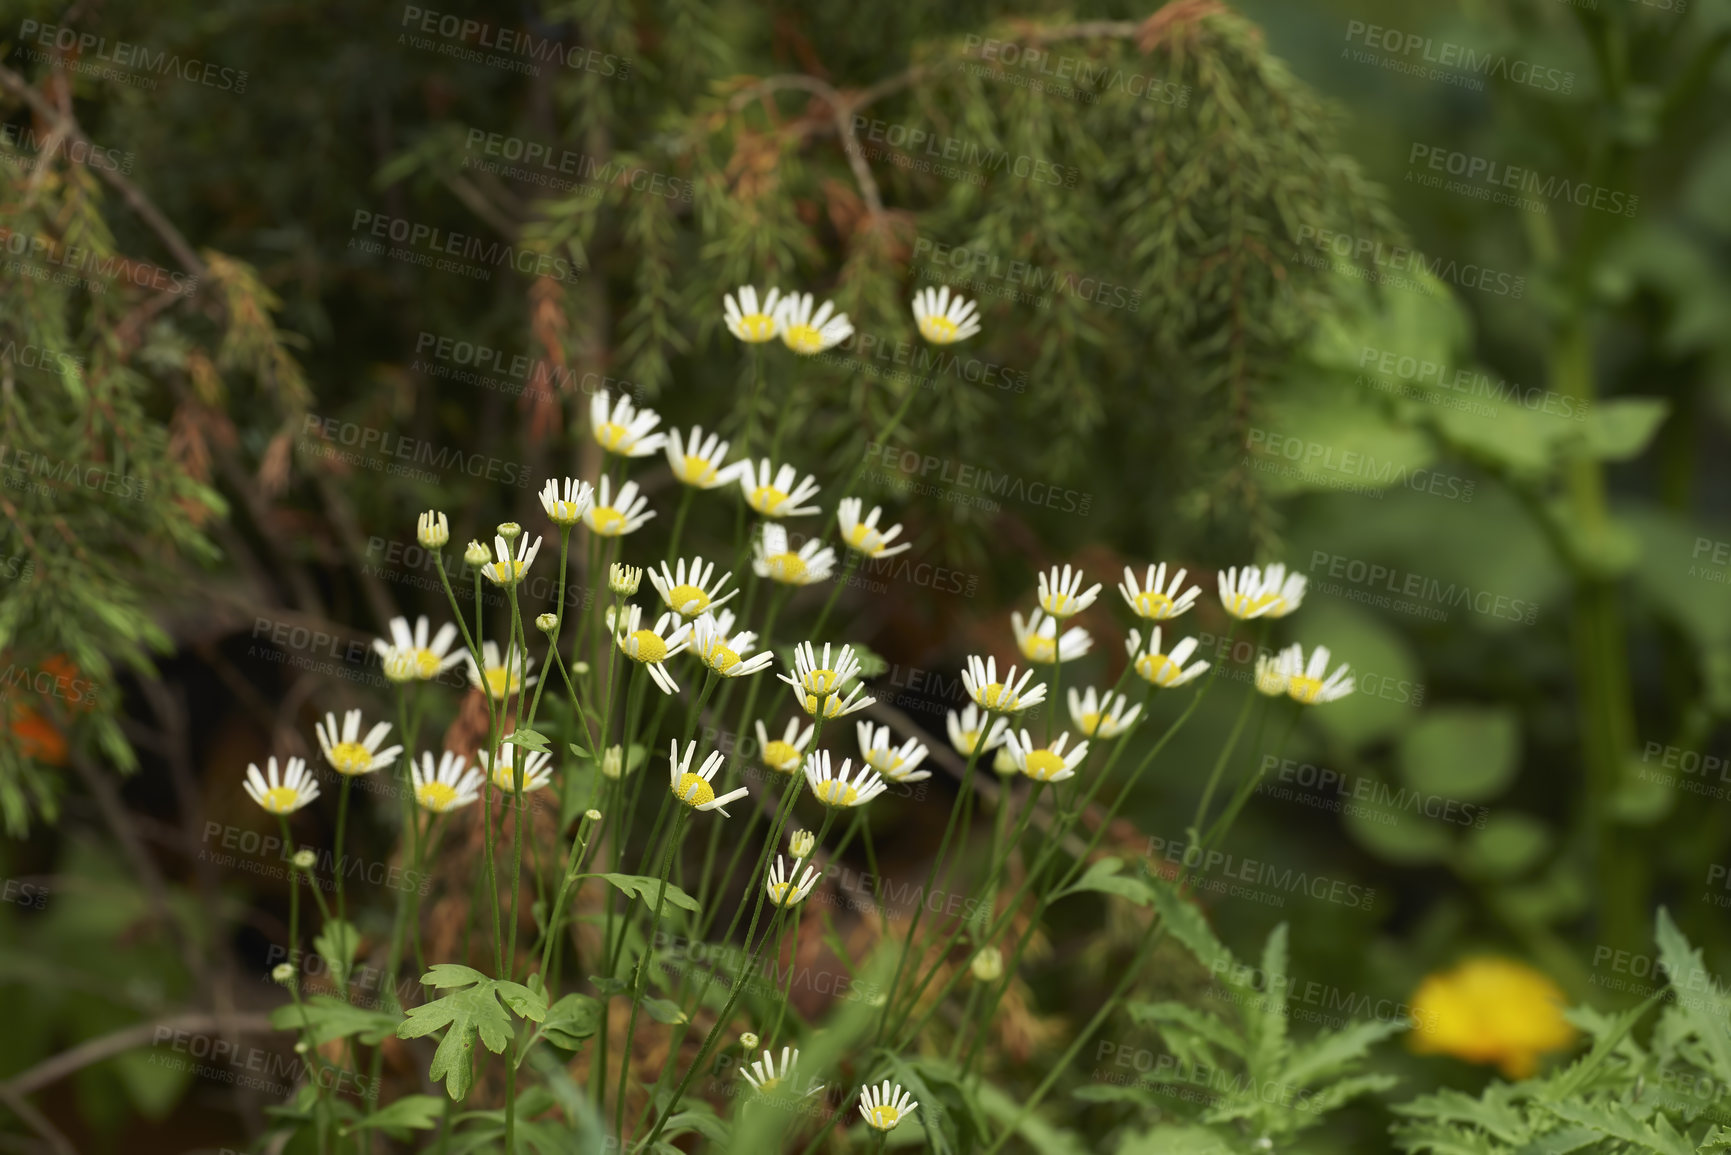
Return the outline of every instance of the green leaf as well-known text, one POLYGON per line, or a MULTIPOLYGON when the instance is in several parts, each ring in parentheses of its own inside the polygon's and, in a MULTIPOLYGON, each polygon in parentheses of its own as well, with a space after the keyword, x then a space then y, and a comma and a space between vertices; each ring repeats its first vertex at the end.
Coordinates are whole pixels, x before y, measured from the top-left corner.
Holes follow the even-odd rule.
POLYGON ((513 745, 536 752, 551 753, 547 737, 536 730, 529 729, 519 729, 504 739, 505 744, 513 745))
POLYGON ((1623 1142, 1663 1155, 1696 1155, 1695 1145, 1678 1134, 1663 1115, 1655 1114, 1650 1125, 1634 1116, 1626 1106, 1613 1102, 1576 1099, 1566 1102, 1548 1103, 1548 1109, 1559 1117, 1623 1142))
POLYGON ((1638 456, 1647 446, 1670 411, 1670 401, 1654 397, 1623 397, 1598 402, 1587 414, 1584 426, 1587 454, 1600 460, 1625 461, 1638 456))
POLYGON ((1250 1047, 1246 1062, 1252 1075, 1259 1079, 1267 1079, 1278 1069, 1286 1052, 1286 1005, 1288 953, 1288 925, 1284 922, 1277 925, 1266 940, 1261 967, 1263 985, 1267 993, 1258 1006, 1254 1003, 1242 1009, 1250 1047))
POLYGON ((1731 995, 1726 994, 1726 987, 1707 968, 1700 951, 1689 944, 1664 907, 1660 907, 1657 916, 1656 940, 1670 986, 1677 994, 1676 1003, 1711 1058, 1713 1071, 1721 1086, 1731 1085, 1731 995))
POLYGON ((542 1036, 557 1045, 568 1050, 576 1050, 584 1040, 596 1034, 600 1028, 602 1003, 592 997, 574 993, 563 997, 549 1007, 540 1029, 542 1036))
POLYGON ((359 943, 359 933, 352 923, 333 918, 325 924, 314 941, 314 947, 340 982, 346 982, 347 976, 351 974, 359 943))
POLYGON ((1081 892, 1092 891, 1110 894, 1127 899, 1141 906, 1149 905, 1151 898, 1147 884, 1139 878, 1120 874, 1123 864, 1122 859, 1108 856, 1095 861, 1077 881, 1054 897, 1059 898, 1081 892))
MULTIPOLYGON (((630 897, 639 898, 647 905, 653 915, 659 899, 662 882, 658 879, 648 876, 607 873, 599 876, 630 897)), ((666 883, 665 903, 696 913, 700 909, 696 900, 673 884, 666 883)))
POLYGON ((423 984, 441 988, 461 987, 491 981, 485 974, 473 968, 457 964, 442 963, 433 965, 420 979, 423 984))
POLYGON ((500 1000, 520 1017, 537 1022, 543 1021, 548 1009, 547 999, 544 991, 510 981, 496 981, 494 985, 500 1000))
POLYGON ((347 1135, 361 1129, 378 1128, 397 1128, 413 1130, 428 1130, 436 1126, 443 1109, 441 1101, 437 1097, 423 1094, 413 1094, 404 1097, 342 1129, 343 1134, 347 1135))
POLYGON ((1156 1025, 1171 1024, 1184 1028, 1181 1032, 1161 1032, 1176 1057, 1183 1061, 1213 1065, 1215 1058, 1204 1049, 1194 1046, 1194 1040, 1204 1041, 1242 1059, 1247 1045, 1218 1017, 1182 1003, 1164 1001, 1153 1003, 1130 1003, 1127 1008, 1134 1022, 1156 1025), (1180 1053, 1187 1047, 1191 1054, 1180 1053), (1196 1038, 1187 1040, 1186 1034, 1196 1038))
POLYGON ((1512 709, 1455 706, 1431 709, 1400 741, 1399 764, 1404 780, 1415 789, 1449 800, 1474 803, 1503 793, 1515 773, 1520 732, 1512 709))
POLYGON ((1403 1021, 1356 1021, 1337 1029, 1323 1032, 1294 1048, 1280 1076, 1280 1082, 1300 1087, 1306 1087, 1344 1072, 1349 1066, 1366 1057, 1373 1045, 1408 1028, 1403 1021))
POLYGON ((445 1081, 447 1092, 453 1100, 461 1100, 473 1084, 473 1049, 476 1036, 493 1054, 502 1053, 511 1037, 513 1021, 498 1000, 495 981, 483 977, 480 982, 437 1000, 412 1009, 397 1030, 398 1036, 404 1039, 422 1037, 447 1027, 429 1069, 430 1078, 445 1081))
POLYGON ((1240 970, 1238 962, 1215 935, 1198 907, 1180 895, 1173 883, 1151 875, 1148 880, 1155 908, 1169 932, 1193 954, 1203 965, 1216 974, 1230 977, 1240 970))
POLYGON ((642 1000, 641 1005, 655 1021, 665 1024, 680 1024, 688 1021, 688 1017, 677 1004, 667 999, 656 997, 647 997, 642 1000))
POLYGON ((1551 836, 1548 826, 1529 815, 1510 811, 1497 811, 1486 816, 1482 827, 1474 827, 1465 842, 1468 864, 1480 876, 1499 879, 1514 878, 1532 869, 1550 850, 1551 836))
POLYGON ((302 1000, 299 1007, 292 1003, 277 1007, 271 1013, 271 1025, 280 1030, 299 1031, 306 1025, 308 1043, 316 1047, 335 1039, 357 1036, 364 1044, 376 1045, 396 1029, 399 1021, 395 1015, 352 1005, 335 995, 314 995, 302 1000))
POLYGON ((1235 1148, 1220 1134, 1201 1126, 1156 1126, 1149 1130, 1127 1135, 1116 1148, 1115 1155, 1236 1155, 1235 1148))

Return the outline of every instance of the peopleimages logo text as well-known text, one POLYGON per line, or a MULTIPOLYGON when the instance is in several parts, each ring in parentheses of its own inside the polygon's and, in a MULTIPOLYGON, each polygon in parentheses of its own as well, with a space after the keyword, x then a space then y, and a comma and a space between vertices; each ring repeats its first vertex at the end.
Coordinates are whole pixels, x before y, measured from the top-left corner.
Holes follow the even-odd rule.
POLYGON ((479 48, 515 56, 539 63, 551 62, 574 71, 584 71, 606 77, 625 79, 630 75, 630 60, 579 46, 566 45, 556 38, 538 35, 517 29, 496 26, 483 21, 413 6, 405 6, 400 24, 403 28, 462 44, 472 44, 479 48))
POLYGON ((351 232, 365 232, 376 238, 423 250, 428 253, 456 257, 486 265, 513 268, 526 275, 541 276, 568 283, 576 282, 582 269, 560 256, 517 248, 505 242, 487 240, 477 235, 460 233, 403 218, 356 209, 351 220, 351 232))
POLYGON ((122 68, 163 76, 172 75, 189 82, 239 94, 245 94, 249 73, 161 50, 154 51, 146 45, 117 40, 111 43, 107 38, 67 27, 23 19, 19 32, 21 40, 70 54, 75 53, 82 60, 104 61, 122 68))
MULTIPOLYGON (((1629 217, 1635 216, 1639 198, 1631 194, 1557 176, 1546 176, 1533 169, 1505 164, 1491 159, 1420 142, 1413 142, 1409 152, 1409 165, 1422 165, 1432 170, 1489 186, 1629 217)), ((1413 179, 1410 168, 1407 179, 1413 179)))

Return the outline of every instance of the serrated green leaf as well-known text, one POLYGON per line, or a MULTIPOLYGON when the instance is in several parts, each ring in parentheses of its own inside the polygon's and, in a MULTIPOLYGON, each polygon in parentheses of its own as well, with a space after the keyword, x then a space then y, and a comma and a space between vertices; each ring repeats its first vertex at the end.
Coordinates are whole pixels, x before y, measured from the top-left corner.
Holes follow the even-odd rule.
POLYGON ((461 1100, 473 1084, 473 1048, 476 1037, 493 1053, 502 1053, 511 1037, 513 1021, 499 1001, 495 981, 483 977, 481 981, 442 998, 412 1009, 396 1030, 400 1038, 423 1037, 442 1028, 446 1029, 428 1072, 431 1078, 445 1081, 447 1092, 453 1100, 461 1100))
MULTIPOLYGON (((659 879, 646 876, 608 873, 599 875, 603 879, 627 895, 642 900, 653 914, 659 901, 662 884, 659 879)), ((665 886, 665 904, 697 913, 700 909, 696 900, 678 887, 669 882, 665 886)))
POLYGON ((1153 903, 1169 933, 1182 944, 1207 968, 1215 974, 1229 977, 1240 970, 1236 960, 1215 935, 1198 907, 1181 896, 1174 885, 1161 878, 1150 876, 1148 882, 1153 903))
POLYGON ((339 997, 331 995, 315 995, 301 1000, 299 1007, 292 1003, 277 1007, 271 1013, 272 1026, 282 1030, 299 1031, 306 1027, 309 1045, 318 1046, 335 1039, 357 1036, 364 1044, 375 1045, 397 1028, 399 1019, 391 1014, 352 1005, 339 997))
POLYGON ((489 981, 488 976, 473 968, 457 964, 441 963, 431 967, 421 978, 422 984, 442 988, 461 987, 489 981))
POLYGON ((518 729, 504 739, 505 743, 536 752, 551 753, 547 737, 540 732, 530 729, 518 729))
POLYGON ((601 1003, 592 997, 574 993, 563 997, 549 1007, 541 1025, 541 1035, 557 1045, 569 1050, 577 1049, 583 1040, 597 1034, 601 1021, 601 1003))
POLYGON ((399 1099, 370 1115, 366 1115, 341 1130, 345 1136, 363 1129, 390 1129, 427 1130, 436 1126, 444 1107, 436 1096, 413 1094, 399 1099))
POLYGON ((1671 988, 1677 992, 1677 1003, 1711 1058, 1713 1071, 1721 1086, 1731 1086, 1731 995, 1727 995, 1725 985, 1708 970, 1699 949, 1692 947, 1671 918, 1666 908, 1660 907, 1656 919, 1656 940, 1671 988))
POLYGON ((359 946, 359 933, 352 923, 337 919, 332 919, 325 923, 314 940, 315 949, 330 969, 331 973, 339 978, 339 982, 344 982, 353 969, 354 960, 359 946))
POLYGON ((548 1009, 545 992, 525 985, 507 981, 496 981, 494 985, 501 1001, 520 1017, 537 1022, 543 1021, 548 1009))
POLYGON ((1141 906, 1148 906, 1151 900, 1147 884, 1139 878, 1119 873, 1124 863, 1119 858, 1109 856, 1100 859, 1091 864, 1087 871, 1071 885, 1054 897, 1060 898, 1077 893, 1091 891, 1104 893, 1127 899, 1141 906))

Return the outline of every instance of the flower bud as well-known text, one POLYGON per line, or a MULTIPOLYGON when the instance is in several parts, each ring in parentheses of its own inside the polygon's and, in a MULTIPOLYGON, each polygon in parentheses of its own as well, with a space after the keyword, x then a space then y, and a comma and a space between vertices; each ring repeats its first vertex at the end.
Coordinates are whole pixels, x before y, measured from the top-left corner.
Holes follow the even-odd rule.
POLYGON ((296 851, 292 859, 293 864, 298 870, 311 871, 316 861, 316 855, 311 849, 303 848, 296 851))
POLYGON ((754 1051, 760 1044, 760 1039, 757 1034, 750 1032, 746 1032, 741 1035, 739 1041, 741 1046, 748 1051, 754 1051))
POLYGON ((638 592, 643 574, 642 568, 615 563, 609 567, 609 589, 615 594, 626 597, 634 596, 638 592))
POLYGON ((522 533, 522 528, 520 524, 513 522, 506 522, 497 526, 497 533, 508 542, 514 542, 522 533))
POLYGON ((980 982, 993 982, 1001 978, 1003 971, 1003 960, 1000 950, 994 946, 983 947, 975 956, 969 964, 973 977, 980 982))
POLYGON ((276 965, 271 972, 272 980, 282 985, 290 985, 295 979, 295 968, 290 964, 285 962, 276 965))
POLYGON ((584 818, 591 822, 598 822, 602 820, 603 814, 598 810, 591 808, 584 813, 584 818))
POLYGON ((472 540, 465 549, 464 560, 467 565, 473 567, 479 567, 487 564, 493 559, 487 548, 478 541, 472 540))
POLYGON ((815 847, 815 837, 811 832, 804 830, 798 830, 791 835, 789 840, 790 850, 796 859, 805 859, 811 855, 815 847))
POLYGON ((558 627, 559 619, 557 615, 550 613, 543 613, 536 618, 535 623, 538 629, 546 633, 550 634, 558 627))
POLYGON ((442 512, 430 510, 420 515, 417 524, 417 537, 420 544, 427 549, 439 549, 449 542, 449 529, 446 515, 442 512))
POLYGON ((601 771, 606 778, 617 780, 623 776, 625 766, 625 760, 623 748, 618 745, 612 745, 605 750, 601 762, 601 771))
POLYGON ((1019 769, 1007 745, 998 748, 995 754, 992 769, 999 775, 1010 776, 1018 774, 1019 769))

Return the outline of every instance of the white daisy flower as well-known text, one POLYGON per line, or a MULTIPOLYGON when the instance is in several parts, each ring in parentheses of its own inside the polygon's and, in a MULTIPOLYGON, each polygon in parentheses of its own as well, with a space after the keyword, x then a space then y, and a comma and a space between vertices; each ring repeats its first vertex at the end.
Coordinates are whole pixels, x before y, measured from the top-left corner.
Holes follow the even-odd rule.
MULTIPOLYGON (((492 765, 487 750, 476 750, 476 760, 479 765, 491 770, 491 780, 498 789, 508 793, 515 792, 515 763, 517 746, 510 743, 503 743, 497 765, 492 765)), ((523 770, 522 792, 526 794, 550 785, 552 777, 552 754, 544 751, 525 751, 523 770)))
POLYGON ((665 666, 666 660, 685 649, 689 640, 691 627, 684 623, 674 624, 678 616, 671 613, 662 614, 653 628, 642 628, 642 607, 630 604, 623 615, 623 627, 617 630, 616 640, 620 650, 629 658, 643 664, 662 692, 670 695, 678 692, 678 686, 665 666))
MULTIPOLYGON (((763 1060, 753 1062, 748 1070, 742 1071, 743 1076, 760 1094, 769 1094, 780 1089, 782 1085, 791 1079, 793 1070, 798 1063, 800 1051, 786 1046, 782 1052, 779 1072, 770 1050, 763 1050, 763 1060)), ((800 1094, 809 1095, 821 1090, 822 1084, 816 1084, 800 1094)))
POLYGON ((609 410, 609 393, 605 389, 592 397, 591 406, 592 435, 605 452, 627 457, 645 457, 661 449, 666 439, 665 434, 652 432, 660 420, 659 415, 648 409, 637 409, 628 396, 622 393, 609 410))
POLYGON ((1307 577, 1295 572, 1289 574, 1283 564, 1275 563, 1263 569, 1255 566, 1228 569, 1218 575, 1218 591, 1223 606, 1235 619, 1248 620, 1264 617, 1281 618, 1300 608, 1307 585, 1307 577))
POLYGON ((364 738, 359 737, 363 711, 354 709, 346 712, 340 732, 335 713, 327 713, 324 720, 315 724, 316 736, 328 764, 339 773, 348 776, 362 775, 392 765, 404 747, 397 745, 381 751, 380 745, 391 729, 391 723, 381 721, 373 726, 364 738))
POLYGON ((835 552, 815 537, 807 540, 797 552, 791 550, 787 530, 777 522, 766 522, 753 545, 753 570, 759 576, 782 584, 804 586, 827 580, 833 571, 835 552))
POLYGON ((694 774, 689 767, 697 748, 696 742, 689 743, 681 760, 678 741, 673 739, 670 743, 670 787, 676 799, 700 811, 719 811, 725 817, 730 817, 723 807, 728 803, 747 795, 748 789, 742 786, 720 797, 716 796, 712 783, 716 773, 725 762, 725 755, 719 751, 712 751, 694 774))
POLYGON ((1168 654, 1162 651, 1162 628, 1156 625, 1151 632, 1146 650, 1141 649, 1139 630, 1131 630, 1125 645, 1138 675, 1151 684, 1163 688, 1175 688, 1194 680, 1209 668, 1210 663, 1201 660, 1184 669, 1184 663, 1196 649, 1198 644, 1195 638, 1186 638, 1178 642, 1168 654))
POLYGON ((940 288, 927 287, 916 293, 911 308, 921 334, 928 342, 938 345, 949 345, 971 337, 980 331, 976 304, 951 290, 947 285, 940 288))
POLYGON ((477 801, 483 778, 480 769, 467 765, 464 756, 447 750, 441 754, 436 769, 432 751, 423 751, 419 765, 411 762, 412 784, 416 801, 423 809, 436 814, 446 813, 477 801))
POLYGON ((867 803, 887 789, 887 785, 879 775, 863 764, 850 783, 851 760, 842 759, 838 773, 832 773, 829 751, 818 750, 806 758, 804 769, 805 776, 814 796, 825 805, 840 808, 856 807, 867 803))
POLYGON ((562 483, 549 478, 540 494, 540 500, 546 514, 557 526, 568 527, 577 524, 594 504, 594 488, 589 482, 567 477, 562 483))
POLYGON ((1078 729, 1089 738, 1110 739, 1119 736, 1132 726, 1140 714, 1141 706, 1137 705, 1126 710, 1127 696, 1109 691, 1098 693, 1091 685, 1081 695, 1075 687, 1068 689, 1068 706, 1071 717, 1078 729))
POLYGON ((1191 609, 1201 594, 1201 587, 1193 585, 1187 589, 1182 588, 1188 570, 1177 569, 1168 583, 1166 563, 1148 566, 1143 582, 1138 586, 1133 570, 1126 565, 1123 581, 1118 588, 1129 608, 1138 617, 1156 622, 1168 620, 1181 615, 1191 609))
POLYGON ((422 546, 428 549, 438 549, 449 542, 449 530, 448 521, 445 514, 439 511, 429 510, 419 516, 417 522, 417 539, 422 546))
POLYGON ((866 708, 876 701, 875 697, 865 695, 862 685, 854 684, 845 693, 836 693, 824 698, 806 693, 798 686, 790 687, 797 702, 807 715, 816 716, 821 706, 823 717, 827 720, 845 716, 866 708))
POLYGON ((262 775, 256 764, 249 764, 244 785, 246 792, 262 808, 272 814, 285 815, 299 810, 318 798, 320 794, 317 779, 309 772, 304 758, 290 757, 281 773, 274 754, 267 759, 267 773, 262 775))
POLYGON ((768 651, 752 655, 756 634, 750 631, 743 631, 730 637, 727 632, 732 620, 731 613, 724 619, 704 613, 693 624, 689 648, 709 669, 725 677, 738 677, 753 674, 773 663, 773 654, 768 651))
POLYGON ((793 673, 777 675, 780 679, 806 693, 820 696, 834 694, 845 684, 853 680, 860 674, 861 667, 850 645, 843 644, 837 652, 826 642, 820 660, 812 642, 806 640, 795 647, 793 673))
POLYGON ((898 747, 892 745, 892 733, 887 725, 874 726, 868 722, 859 722, 856 731, 865 763, 886 779, 900 783, 915 782, 931 778, 930 772, 916 769, 930 753, 922 742, 910 737, 898 747))
POLYGON ((1070 661, 1087 653, 1092 647, 1092 637, 1084 627, 1070 627, 1061 637, 1057 635, 1058 618, 1045 616, 1045 612, 1037 607, 1025 622, 1019 612, 1012 612, 1012 627, 1021 653, 1031 663, 1045 664, 1070 661))
POLYGON ((608 581, 610 591, 623 597, 634 596, 638 591, 644 572, 642 567, 635 567, 618 563, 613 563, 609 566, 608 581))
POLYGON ((766 457, 754 465, 748 461, 740 463, 742 467, 738 477, 744 496, 752 509, 763 516, 771 518, 806 515, 819 512, 819 507, 800 504, 819 493, 819 487, 814 477, 808 474, 800 481, 797 469, 792 464, 783 464, 778 470, 766 457))
POLYGON ((826 300, 813 316, 813 294, 794 292, 781 301, 777 318, 784 344, 799 355, 811 355, 823 352, 842 342, 855 332, 845 313, 834 313, 834 303, 826 300))
POLYGON ((770 341, 777 335, 780 297, 780 289, 770 288, 760 306, 757 289, 748 285, 737 289, 737 298, 731 293, 724 295, 724 317, 728 330, 741 341, 755 344, 770 341))
POLYGON ((513 644, 510 648, 508 660, 501 657, 500 647, 493 639, 482 642, 482 654, 485 670, 478 669, 472 655, 466 652, 461 655, 468 669, 469 682, 474 688, 482 690, 496 701, 502 701, 536 683, 538 677, 527 674, 535 663, 535 659, 527 656, 513 644))
POLYGON ((976 704, 968 703, 959 714, 954 708, 947 712, 946 721, 950 742, 963 755, 974 755, 977 746, 982 752, 996 748, 1004 741, 1008 720, 1002 717, 993 718, 989 712, 984 712, 976 704), (990 720, 989 728, 985 723, 990 720))
POLYGON ((1088 608, 1095 600, 1103 586, 1098 582, 1082 593, 1081 588, 1084 577, 1079 567, 1074 569, 1067 564, 1060 568, 1055 566, 1048 572, 1038 574, 1038 599, 1040 607, 1055 618, 1066 619, 1088 608))
POLYGON ((789 720, 781 738, 771 740, 762 720, 755 721, 755 726, 761 759, 765 766, 779 773, 792 774, 798 770, 803 759, 806 745, 811 741, 814 731, 813 724, 807 724, 801 729, 800 720, 796 718, 789 720))
POLYGON ((861 499, 849 497, 840 501, 837 515, 844 545, 848 548, 872 558, 888 557, 910 549, 911 543, 904 542, 894 546, 890 544, 903 530, 899 523, 880 531, 878 524, 882 512, 881 507, 873 507, 863 522, 859 519, 863 504, 861 499))
POLYGON ((1289 663, 1282 656, 1260 655, 1256 659, 1254 680, 1255 688, 1259 693, 1272 697, 1280 697, 1287 693, 1291 674, 1296 671, 1288 669, 1289 663))
POLYGON ((740 465, 726 465, 725 460, 730 444, 712 431, 705 440, 701 426, 695 426, 683 437, 678 429, 669 429, 664 450, 673 475, 680 484, 703 490, 714 489, 732 482, 740 465))
POLYGON ((430 620, 424 615, 418 618, 412 631, 405 616, 394 618, 389 624, 391 640, 375 639, 373 647, 383 660, 386 676, 395 682, 434 679, 462 661, 462 654, 449 652, 458 633, 456 625, 447 621, 429 641, 430 620))
POLYGON ((676 568, 670 569, 664 560, 659 571, 649 569, 649 579, 670 609, 688 620, 723 604, 737 594, 737 588, 721 596, 720 591, 732 577, 726 572, 711 584, 715 569, 715 563, 706 563, 702 557, 696 557, 688 564, 685 559, 678 559, 676 568))
POLYGON ((1075 769, 1086 757, 1089 747, 1088 740, 1082 740, 1066 754, 1064 749, 1069 737, 1068 733, 1061 733, 1049 747, 1036 747, 1028 731, 1022 730, 1019 734, 1012 732, 1004 745, 1018 771, 1038 782, 1053 783, 1073 778, 1075 769))
POLYGON ((1331 652, 1326 647, 1318 645, 1312 652, 1308 663, 1304 661, 1302 646, 1295 644, 1282 651, 1280 657, 1283 670, 1287 676, 1287 693, 1294 700, 1302 704, 1321 704, 1337 700, 1354 693, 1356 680, 1350 675, 1350 666, 1342 664, 1331 673, 1327 672, 1331 652))
POLYGON ((482 567, 481 573, 496 585, 510 587, 520 583, 535 559, 543 539, 537 535, 532 544, 526 536, 518 539, 516 552, 514 557, 510 545, 502 535, 495 535, 495 561, 482 567))
POLYGON ((858 1106, 861 1115, 871 1129, 881 1132, 891 1131, 916 1110, 919 1104, 898 1084, 893 1086, 887 1078, 880 1087, 863 1087, 858 1106))
MULTIPOLYGON (((819 871, 807 865, 803 874, 795 885, 783 864, 783 857, 778 852, 775 864, 770 870, 766 885, 767 895, 773 904, 783 907, 795 906, 805 899, 818 881, 819 871)), ((800 863, 797 859, 792 870, 798 876, 800 863)))
POLYGON ((616 500, 610 496, 610 481, 604 474, 599 483, 595 505, 583 514, 583 521, 592 532, 605 537, 618 537, 634 532, 656 515, 654 510, 647 510, 648 499, 640 495, 635 481, 627 481, 620 487, 616 500))
POLYGON ((976 704, 987 710, 1003 713, 1019 712, 1042 702, 1046 694, 1046 687, 1043 683, 1027 687, 1034 675, 1031 669, 1023 672, 1021 678, 1017 679, 1017 667, 1011 665, 1002 682, 998 680, 995 657, 969 656, 962 677, 964 687, 976 704))
POLYGON ((812 832, 805 830, 796 830, 789 836, 789 850, 793 855, 797 866, 798 862, 810 857, 816 848, 815 836, 812 832))

